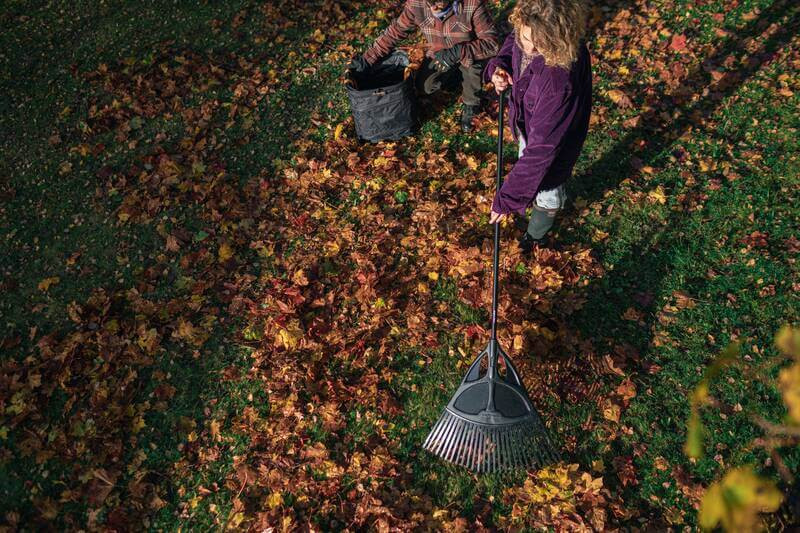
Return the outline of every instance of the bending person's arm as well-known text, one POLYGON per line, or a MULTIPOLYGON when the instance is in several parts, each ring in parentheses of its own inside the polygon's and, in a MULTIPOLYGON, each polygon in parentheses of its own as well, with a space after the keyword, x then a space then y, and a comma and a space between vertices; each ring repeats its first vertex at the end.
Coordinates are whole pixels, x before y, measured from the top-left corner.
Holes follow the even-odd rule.
POLYGON ((466 67, 471 66, 473 62, 487 59, 496 55, 499 48, 499 38, 492 18, 483 2, 481 2, 474 11, 471 18, 472 26, 477 38, 468 42, 462 43, 461 54, 461 63, 466 67))
POLYGON ((372 65, 392 52, 398 43, 408 36, 409 32, 415 28, 416 24, 413 17, 413 13, 411 4, 413 0, 408 0, 405 5, 402 12, 376 40, 373 44, 363 55, 365 60, 372 65))

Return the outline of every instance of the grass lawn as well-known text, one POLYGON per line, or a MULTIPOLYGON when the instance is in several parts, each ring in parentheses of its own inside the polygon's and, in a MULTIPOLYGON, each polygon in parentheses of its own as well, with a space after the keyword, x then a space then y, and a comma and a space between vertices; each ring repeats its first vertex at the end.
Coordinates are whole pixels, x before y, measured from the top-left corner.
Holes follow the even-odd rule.
MULTIPOLYGON (((461 134, 455 95, 436 95, 418 135, 398 143, 358 144, 340 77, 348 58, 376 36, 396 13, 395 2, 200 2, 119 2, 7 2, 0 13, 0 343, 0 518, 11 530, 114 528, 189 530, 313 527, 317 529, 523 527, 531 530, 620 525, 693 526, 702 489, 731 467, 749 464, 778 481, 774 460, 750 444, 761 435, 751 416, 780 421, 787 415, 778 390, 728 369, 712 384, 713 397, 736 408, 721 415, 705 411, 706 453, 697 461, 683 454, 690 394, 706 367, 732 340, 741 343, 741 368, 756 367, 776 354, 772 338, 783 323, 798 323, 798 250, 800 8, 784 0, 601 2, 593 11, 589 44, 593 59, 595 106, 590 134, 568 190, 570 202, 553 232, 561 246, 523 258, 511 243, 518 232, 504 228, 500 339, 519 366, 565 461, 536 474, 477 476, 443 464, 419 448, 467 367, 486 341, 491 255, 487 212, 493 189, 496 104, 488 104, 475 134, 461 134)), ((787 448, 780 452, 789 471, 800 470, 800 451, 787 448)), ((493 13, 503 16, 510 4, 492 0, 493 13)), ((516 148, 507 143, 509 168, 516 148)))

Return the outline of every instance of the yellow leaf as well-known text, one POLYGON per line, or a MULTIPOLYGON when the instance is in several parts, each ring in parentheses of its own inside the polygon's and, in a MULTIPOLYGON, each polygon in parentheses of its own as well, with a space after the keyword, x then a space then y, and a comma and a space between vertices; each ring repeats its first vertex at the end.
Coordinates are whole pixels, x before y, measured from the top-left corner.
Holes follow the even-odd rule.
POLYGON ((294 283, 299 286, 306 286, 309 284, 309 280, 307 278, 303 269, 299 269, 301 270, 296 271, 292 278, 294 283))
POLYGON ((228 243, 224 243, 219 247, 218 254, 218 259, 221 264, 229 260, 234 254, 232 247, 228 243))
POLYGON ((648 197, 652 202, 662 204, 666 204, 666 197, 663 189, 660 185, 653 190, 648 193, 648 197))
POLYGON ((705 172, 714 171, 719 167, 716 162, 710 159, 701 159, 698 163, 699 168, 701 172, 705 172))
POLYGON ((238 512, 230 517, 228 525, 231 529, 237 528, 243 521, 245 517, 243 512, 238 512))
POLYGON ((220 432, 220 422, 217 420, 212 420, 210 423, 210 430, 213 440, 217 442, 221 442, 222 438, 220 432))
POLYGON ((594 233, 592 237, 593 242, 600 242, 608 238, 609 234, 599 229, 595 229, 594 233))
POLYGON ((702 405, 706 403, 708 399, 709 393, 709 388, 707 380, 701 380, 695 388, 691 395, 691 401, 693 405, 702 405))
POLYGON ((439 278, 439 274, 436 272, 429 272, 428 274, 428 278, 433 281, 437 281, 439 278))
POLYGON ((186 340, 190 340, 194 337, 195 333, 195 328, 191 322, 186 320, 182 318, 179 318, 179 322, 177 330, 174 333, 174 335, 181 339, 186 340))
POLYGON ((137 340, 137 345, 147 353, 151 354, 155 353, 156 349, 158 346, 158 336, 157 331, 154 327, 150 329, 141 331, 137 340))
POLYGON ((684 447, 684 451, 688 457, 697 459, 702 456, 703 450, 703 435, 704 429, 696 407, 692 405, 692 409, 689 421, 687 427, 687 439, 684 447))
POLYGON ((787 325, 784 325, 777 334, 775 338, 775 343, 779 350, 786 355, 793 357, 795 360, 800 361, 800 329, 793 328, 787 325))
POLYGON ((136 417, 135 418, 132 423, 132 431, 135 435, 137 433, 146 426, 146 424, 142 416, 141 415, 136 417))
POLYGON ((520 352, 524 347, 524 337, 521 335, 516 335, 514 338, 512 345, 513 350, 520 352))
POLYGON ((618 70, 618 72, 619 74, 624 76, 629 74, 630 73, 629 69, 625 66, 620 66, 618 70))
POLYGON ((279 329, 276 335, 275 342, 276 345, 288 349, 294 349, 302 338, 303 336, 303 332, 297 320, 293 320, 284 328, 279 329))
POLYGON ((721 486, 717 482, 708 488, 704 495, 699 509, 698 520, 701 528, 708 530, 713 529, 716 525, 722 521, 725 515, 725 509, 721 486))
POLYGON ((714 484, 708 489, 701 502, 699 516, 700 525, 705 529, 711 529, 720 524, 726 531, 751 531, 757 529, 760 512, 775 512, 783 501, 783 496, 774 483, 757 475, 751 467, 743 467, 729 471, 721 481, 714 484))
POLYGON ((342 134, 344 127, 344 123, 339 123, 336 127, 334 133, 334 140, 339 140, 342 134))
POLYGON ((282 497, 281 493, 276 491, 272 493, 267 497, 266 502, 267 506, 271 509, 274 509, 278 507, 282 504, 282 497))
POLYGON ((59 277, 48 277, 39 282, 38 287, 39 291, 45 291, 45 292, 49 290, 50 286, 57 284, 61 281, 59 277))
POLYGON ((796 422, 800 423, 800 363, 796 363, 791 366, 781 370, 779 376, 779 386, 790 417, 796 422))
POLYGON ((338 255, 340 251, 340 245, 335 241, 329 241, 324 244, 324 248, 325 256, 328 257, 338 255))

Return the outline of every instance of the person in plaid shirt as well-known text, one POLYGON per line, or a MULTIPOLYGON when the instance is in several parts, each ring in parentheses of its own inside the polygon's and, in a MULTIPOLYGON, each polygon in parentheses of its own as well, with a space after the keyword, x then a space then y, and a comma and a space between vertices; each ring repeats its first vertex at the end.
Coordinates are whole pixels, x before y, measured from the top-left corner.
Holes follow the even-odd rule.
POLYGON ((427 39, 427 60, 420 70, 417 77, 419 88, 427 95, 440 89, 443 77, 458 68, 461 72, 463 106, 461 120, 462 129, 466 132, 471 131, 473 118, 479 110, 482 71, 486 60, 495 56, 499 49, 499 38, 492 18, 483 0, 406 0, 403 11, 364 54, 353 59, 350 68, 362 72, 392 52, 396 45, 414 29, 418 27, 427 39))

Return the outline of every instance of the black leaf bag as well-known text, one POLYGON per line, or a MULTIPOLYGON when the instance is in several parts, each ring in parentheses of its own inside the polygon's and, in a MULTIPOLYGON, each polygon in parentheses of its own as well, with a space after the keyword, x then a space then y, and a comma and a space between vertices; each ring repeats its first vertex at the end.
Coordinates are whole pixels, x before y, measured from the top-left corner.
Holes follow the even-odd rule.
POLYGON ((413 74, 404 79, 404 72, 409 63, 407 53, 395 50, 392 54, 363 73, 348 72, 347 90, 354 119, 357 136, 363 141, 376 142, 383 140, 396 140, 414 133, 417 122, 416 99, 413 74))

